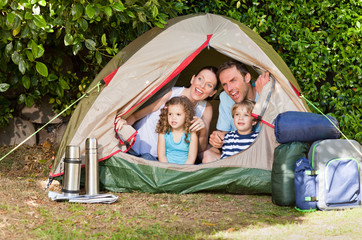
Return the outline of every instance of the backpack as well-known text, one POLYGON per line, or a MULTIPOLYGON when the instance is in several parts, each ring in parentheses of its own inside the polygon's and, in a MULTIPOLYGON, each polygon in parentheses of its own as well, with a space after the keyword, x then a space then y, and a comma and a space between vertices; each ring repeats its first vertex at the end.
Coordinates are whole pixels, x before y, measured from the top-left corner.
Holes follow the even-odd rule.
POLYGON ((317 172, 313 168, 310 161, 306 158, 302 156, 295 164, 295 172, 294 176, 295 190, 295 203, 297 211, 312 211, 317 209, 317 199, 316 184, 316 180, 317 172))
POLYGON ((361 207, 361 184, 362 174, 361 165, 362 159, 361 150, 361 146, 356 140, 334 139, 328 139, 314 142, 309 150, 308 157, 311 162, 311 166, 316 172, 316 197, 318 209, 322 210, 341 209, 346 208, 361 207))

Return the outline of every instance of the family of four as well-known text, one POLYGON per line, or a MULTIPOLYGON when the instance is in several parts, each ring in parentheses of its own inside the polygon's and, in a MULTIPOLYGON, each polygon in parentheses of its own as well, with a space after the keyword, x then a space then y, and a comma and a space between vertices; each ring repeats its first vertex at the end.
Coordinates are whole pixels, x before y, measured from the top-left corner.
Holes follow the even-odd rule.
POLYGON ((134 113, 127 118, 118 122, 117 126, 118 130, 125 124, 133 125, 138 133, 134 145, 128 153, 150 160, 157 160, 161 162, 168 162, 182 164, 194 164, 198 156, 204 164, 233 155, 247 148, 254 141, 258 134, 253 128, 256 123, 251 114, 254 105, 263 87, 269 80, 269 73, 265 72, 259 76, 253 87, 251 83, 251 75, 242 63, 235 61, 227 61, 218 68, 208 66, 203 68, 191 78, 191 84, 189 88, 179 87, 174 87, 166 94, 156 101, 144 108, 134 113), (219 114, 216 129, 209 137, 209 130, 213 112, 211 104, 206 101, 207 97, 212 97, 217 91, 220 83, 224 90, 220 95, 219 114))

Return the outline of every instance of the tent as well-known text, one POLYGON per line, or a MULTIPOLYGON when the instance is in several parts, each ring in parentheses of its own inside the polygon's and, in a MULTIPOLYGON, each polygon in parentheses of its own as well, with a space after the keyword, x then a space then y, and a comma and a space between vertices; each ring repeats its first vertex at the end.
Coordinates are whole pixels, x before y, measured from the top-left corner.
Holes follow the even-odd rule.
MULTIPOLYGON (((50 178, 62 175, 65 149, 67 145, 80 145, 82 160, 84 164, 86 138, 94 137, 98 142, 98 157, 100 164, 99 176, 102 187, 111 191, 122 192, 134 191, 153 192, 190 193, 200 191, 217 191, 233 193, 271 193, 271 172, 274 150, 279 145, 275 139, 273 121, 279 113, 287 111, 309 111, 305 103, 298 97, 300 89, 296 80, 280 56, 256 33, 241 23, 224 16, 209 14, 194 14, 170 19, 164 29, 155 27, 143 34, 119 52, 96 77, 89 88, 101 83, 97 90, 90 92, 88 97, 81 100, 71 118, 57 152, 50 174, 50 178), (132 156, 122 151, 120 143, 115 137, 114 123, 116 116, 126 117, 160 96, 172 86, 188 86, 192 75, 202 66, 211 65, 218 66, 228 59, 235 59, 244 63, 249 67, 254 77, 264 71, 270 71, 272 80, 263 89, 253 112, 254 117, 260 116, 263 123, 261 131, 255 142, 246 150, 234 156, 210 163, 195 165, 181 165, 151 161, 132 156)), ((214 96, 211 101, 214 106, 214 115, 212 124, 214 128, 218 112, 218 97, 214 96)))

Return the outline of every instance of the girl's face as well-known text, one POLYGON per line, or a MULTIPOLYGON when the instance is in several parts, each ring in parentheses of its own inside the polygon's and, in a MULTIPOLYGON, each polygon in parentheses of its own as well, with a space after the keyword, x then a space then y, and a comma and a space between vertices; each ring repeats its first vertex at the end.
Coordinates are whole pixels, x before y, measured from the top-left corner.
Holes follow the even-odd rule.
POLYGON ((252 120, 254 119, 248 111, 246 107, 239 106, 235 111, 233 119, 234 119, 234 124, 239 134, 244 135, 251 133, 253 127, 256 123, 256 122, 252 120))
POLYGON ((176 104, 178 105, 170 105, 167 107, 168 111, 168 122, 173 130, 184 130, 184 127, 186 116, 184 109, 184 107, 180 104, 176 104))
POLYGON ((207 69, 203 69, 198 75, 192 77, 191 82, 190 91, 191 89, 191 98, 195 101, 205 100, 207 98, 213 96, 216 92, 216 90, 214 89, 217 84, 217 78, 215 74, 211 71, 207 69))

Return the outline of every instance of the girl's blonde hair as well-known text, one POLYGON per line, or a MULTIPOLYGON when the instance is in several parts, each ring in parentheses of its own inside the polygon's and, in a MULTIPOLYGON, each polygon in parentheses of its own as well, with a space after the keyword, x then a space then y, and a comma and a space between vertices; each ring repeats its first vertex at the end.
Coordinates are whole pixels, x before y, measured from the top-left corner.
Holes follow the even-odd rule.
MULTIPOLYGON (((166 102, 164 107, 161 109, 160 118, 157 125, 156 129, 156 133, 169 133, 172 129, 172 128, 168 122, 168 107, 172 105, 182 105, 184 109, 185 115, 185 121, 184 125, 185 129, 185 133, 186 135, 190 133, 191 132, 190 130, 191 122, 193 118, 194 114, 194 107, 192 103, 187 97, 183 96, 178 96, 180 97, 174 97, 170 99, 166 102)), ((189 142, 186 137, 184 142, 189 143, 189 142)))

